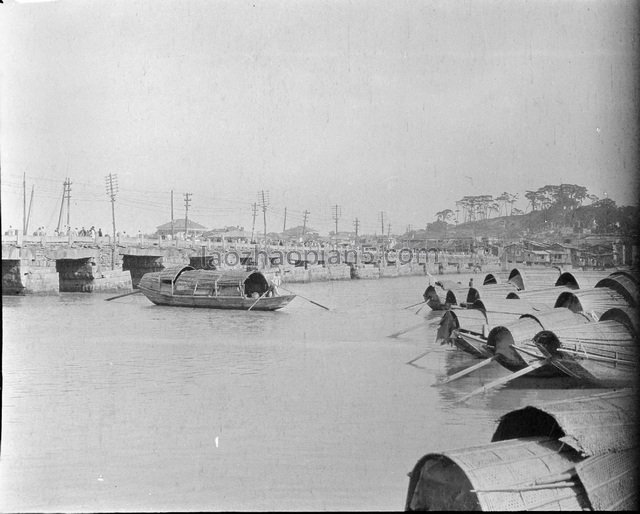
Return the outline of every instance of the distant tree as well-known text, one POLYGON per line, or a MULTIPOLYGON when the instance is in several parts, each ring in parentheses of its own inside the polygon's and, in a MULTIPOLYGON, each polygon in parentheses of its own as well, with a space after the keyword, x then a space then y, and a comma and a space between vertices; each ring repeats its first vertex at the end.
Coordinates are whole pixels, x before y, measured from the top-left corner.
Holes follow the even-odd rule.
POLYGON ((520 196, 516 193, 517 194, 509 195, 509 198, 508 203, 510 204, 510 208, 509 215, 512 215, 513 208, 513 204, 516 202, 519 197, 520 196))
POLYGON ((446 223, 453 215, 453 211, 450 209, 443 209, 445 210, 436 213, 436 215, 437 221, 444 222, 446 223))
MULTIPOLYGON (((503 210, 505 217, 507 214, 507 205, 509 201, 511 195, 507 192, 503 192, 501 195, 495 198, 496 201, 499 202, 503 210)), ((502 212, 501 210, 500 215, 502 212)))

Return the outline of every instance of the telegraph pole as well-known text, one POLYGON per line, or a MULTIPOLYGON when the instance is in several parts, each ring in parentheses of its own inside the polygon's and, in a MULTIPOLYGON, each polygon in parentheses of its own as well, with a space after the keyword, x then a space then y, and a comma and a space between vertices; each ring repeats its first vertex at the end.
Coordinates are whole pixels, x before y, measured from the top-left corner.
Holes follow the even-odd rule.
POLYGON ((174 192, 175 191, 171 190, 171 235, 172 241, 174 238, 174 192))
POLYGON ((379 215, 381 223, 381 231, 383 237, 384 235, 384 211, 380 211, 379 215))
POLYGON ((357 248, 358 241, 358 237, 359 223, 360 223, 358 218, 356 217, 353 223, 355 228, 355 244, 357 248))
POLYGON ((251 241, 253 242, 255 238, 255 224, 257 212, 257 204, 253 202, 252 207, 252 212, 253 216, 252 229, 251 241))
POLYGON ((266 216, 266 212, 269 201, 269 192, 262 190, 259 193, 259 198, 261 207, 263 212, 264 234, 264 243, 266 247, 267 239, 266 216))
POLYGON ((335 234, 336 240, 337 242, 338 232, 338 220, 341 215, 341 210, 340 206, 336 204, 332 207, 333 218, 335 222, 335 234))
POLYGON ((29 204, 26 221, 25 229, 25 233, 28 233, 29 224, 32 206, 34 191, 34 186, 32 183, 32 186, 29 204))
POLYGON ((61 201, 61 204, 59 216, 56 232, 59 234, 62 215, 64 203, 64 201, 66 193, 66 181, 65 179, 63 193, 61 201))
POLYGON ((115 198, 118 191, 117 175, 109 173, 106 177, 106 187, 107 195, 110 197, 112 210, 112 225, 113 231, 112 244, 111 267, 113 270, 115 267, 115 254, 116 234, 115 211, 115 198))
POLYGON ((192 193, 184 193, 185 203, 185 239, 187 238, 188 228, 188 216, 189 204, 191 201, 191 197, 192 193))
POLYGON ((305 210, 303 214, 303 230, 302 235, 303 239, 306 231, 306 226, 308 215, 311 213, 307 210, 305 210))
POLYGON ((26 235, 26 173, 27 172, 23 173, 23 235, 26 235))
POLYGON ((59 214, 59 218, 57 226, 57 231, 59 234, 62 217, 62 212, 63 214, 65 200, 67 200, 67 227, 69 227, 69 212, 70 194, 71 188, 70 190, 71 182, 67 176, 63 184, 63 193, 61 201, 61 205, 59 214))
POLYGON ((71 184, 70 178, 67 177, 66 182, 66 188, 67 210, 67 225, 70 230, 70 202, 71 184))
POLYGON ((286 229, 286 225, 287 211, 287 207, 285 207, 284 212, 283 232, 283 236, 284 238, 284 233, 286 229))

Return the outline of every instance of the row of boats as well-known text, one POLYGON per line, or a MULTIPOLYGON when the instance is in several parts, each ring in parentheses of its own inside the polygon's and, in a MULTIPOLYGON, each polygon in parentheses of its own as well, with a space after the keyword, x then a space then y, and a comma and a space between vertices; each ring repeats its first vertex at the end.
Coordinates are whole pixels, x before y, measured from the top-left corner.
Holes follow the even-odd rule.
POLYGON ((637 510, 639 473, 637 399, 640 327, 638 320, 640 273, 631 269, 606 272, 563 271, 556 269, 534 270, 516 268, 507 273, 486 275, 481 285, 463 287, 459 282, 439 281, 429 285, 422 296, 431 309, 444 311, 437 328, 436 340, 441 344, 450 344, 476 358, 477 362, 436 384, 449 383, 495 361, 511 372, 464 396, 461 401, 523 375, 577 379, 579 385, 603 387, 606 391, 587 396, 529 405, 506 414, 501 418, 490 442, 483 445, 427 454, 420 458, 410 473, 405 510, 472 510, 495 511, 538 510, 637 510))
POLYGON ((483 387, 484 391, 525 374, 541 377, 568 376, 593 385, 634 385, 637 380, 639 360, 638 341, 640 334, 638 318, 640 273, 632 270, 617 270, 613 272, 561 272, 557 269, 521 270, 516 268, 507 274, 487 274, 482 285, 463 287, 457 283, 438 282, 429 285, 423 295, 426 304, 434 310, 444 310, 437 330, 436 341, 442 344, 449 343, 482 361, 447 378, 444 382, 450 382, 496 361, 513 373, 483 387))

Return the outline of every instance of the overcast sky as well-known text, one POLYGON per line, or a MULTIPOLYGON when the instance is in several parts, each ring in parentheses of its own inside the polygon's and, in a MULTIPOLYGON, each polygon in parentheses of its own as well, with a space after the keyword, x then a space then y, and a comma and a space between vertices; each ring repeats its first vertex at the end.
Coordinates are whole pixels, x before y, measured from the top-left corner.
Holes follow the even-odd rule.
MULTIPOLYGON (((357 216, 361 233, 381 233, 380 210, 394 233, 422 227, 465 195, 520 193, 519 207, 525 210, 524 192, 550 184, 570 183, 586 186, 591 194, 614 199, 620 206, 638 203, 638 9, 636 1, 487 1, 237 1, 61 1, 0 4, 2 229, 22 226, 24 172, 27 178, 27 200, 34 185, 30 232, 43 225, 51 232, 57 226, 65 176, 72 179, 70 225, 111 229, 111 206, 105 190, 105 175, 117 173, 116 220, 118 230, 151 232, 171 218, 171 194, 174 190, 174 217, 184 218, 184 193, 192 193, 189 218, 210 228, 239 224, 251 231, 252 207, 260 190, 269 191, 268 231, 281 231, 287 206, 287 227, 302 224, 303 210, 310 210, 309 225, 325 233, 334 228, 332 205, 341 205, 340 230, 351 230, 357 216)), ((262 230, 261 212, 255 226, 262 230)))

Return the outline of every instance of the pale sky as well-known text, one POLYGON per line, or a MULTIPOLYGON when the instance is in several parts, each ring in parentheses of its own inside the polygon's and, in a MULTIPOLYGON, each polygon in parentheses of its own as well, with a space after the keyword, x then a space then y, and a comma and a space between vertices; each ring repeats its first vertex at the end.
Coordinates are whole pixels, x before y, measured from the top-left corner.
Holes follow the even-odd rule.
MULTIPOLYGON (((305 208, 310 211, 308 224, 324 233, 334 229, 332 205, 340 204, 339 230, 352 230, 355 217, 360 219, 360 233, 381 233, 380 210, 395 234, 435 221, 435 214, 467 195, 518 193, 525 209, 524 192, 550 184, 571 183, 587 187, 589 192, 627 206, 638 202, 638 4, 634 1, 597 0, 349 1, 86 1, 62 0, 43 3, 6 2, 0 6, 0 150, 3 230, 23 226, 23 172, 27 182, 27 202, 34 185, 30 232, 43 225, 51 233, 58 223, 64 178, 72 178, 70 225, 111 229, 111 206, 105 190, 105 175, 118 174, 119 191, 115 203, 117 230, 152 232, 171 217, 170 191, 174 191, 174 218, 184 218, 184 193, 192 193, 189 218, 211 228, 240 224, 251 231, 252 207, 260 190, 269 190, 268 231, 281 231, 287 206, 287 227, 301 225, 305 208)), ((255 230, 262 231, 262 215, 259 211, 255 230)))

